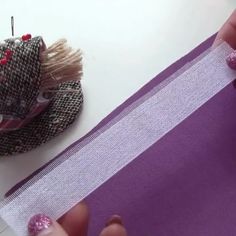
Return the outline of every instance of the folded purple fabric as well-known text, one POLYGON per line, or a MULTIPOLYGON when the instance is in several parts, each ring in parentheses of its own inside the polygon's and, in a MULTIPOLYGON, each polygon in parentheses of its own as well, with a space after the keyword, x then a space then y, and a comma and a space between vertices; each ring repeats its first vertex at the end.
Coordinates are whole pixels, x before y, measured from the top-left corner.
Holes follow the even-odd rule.
MULTIPOLYGON (((120 171, 87 198, 91 211, 91 221, 89 235, 98 235, 107 217, 113 214, 121 214, 130 236, 148 235, 167 236, 200 236, 236 235, 236 189, 235 185, 236 173, 236 92, 232 83, 210 100, 160 140, 143 153, 131 163, 120 171)), ((151 81, 108 116, 87 135, 93 133, 119 114, 125 108, 149 91, 156 85, 171 75, 188 62, 191 61, 212 45, 214 35, 189 54, 172 65, 151 81)), ((73 145, 78 144, 80 140, 73 145)))

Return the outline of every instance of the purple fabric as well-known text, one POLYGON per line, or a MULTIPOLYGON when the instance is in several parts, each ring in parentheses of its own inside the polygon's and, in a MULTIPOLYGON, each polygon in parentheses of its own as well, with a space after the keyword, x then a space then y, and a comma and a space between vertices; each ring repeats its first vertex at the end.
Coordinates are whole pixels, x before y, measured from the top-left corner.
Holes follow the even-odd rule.
POLYGON ((236 235, 236 188, 235 184, 236 176, 236 89, 230 85, 196 112, 141 155, 134 161, 97 190, 91 194, 87 200, 92 212, 92 221, 89 235, 97 235, 107 217, 114 213, 122 215, 130 236, 148 235, 169 236, 200 236, 236 235))
MULTIPOLYGON (((235 184, 236 176, 236 92, 233 85, 229 85, 159 141, 143 153, 134 161, 124 168, 89 196, 87 200, 91 210, 91 221, 89 235, 98 235, 108 217, 113 214, 121 214, 130 236, 156 235, 161 236, 209 236, 236 235, 236 188, 235 184)), ((105 124, 128 105, 147 92, 154 86, 181 67, 187 62, 192 60, 211 45, 214 38, 213 36, 185 57, 174 64, 155 78, 107 117, 91 132, 93 132, 105 124)))
POLYGON ((116 175, 89 196, 87 200, 91 208, 92 218, 89 235, 97 235, 107 217, 115 213, 122 215, 130 236, 148 235, 169 236, 200 236, 209 236, 236 235, 236 128, 236 92, 234 86, 230 85, 222 91, 169 133, 116 175))

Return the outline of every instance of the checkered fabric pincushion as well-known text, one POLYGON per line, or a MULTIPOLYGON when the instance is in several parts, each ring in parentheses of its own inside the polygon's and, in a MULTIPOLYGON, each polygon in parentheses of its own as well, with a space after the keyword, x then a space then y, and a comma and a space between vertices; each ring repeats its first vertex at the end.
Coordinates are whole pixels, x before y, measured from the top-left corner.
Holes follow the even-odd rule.
MULTIPOLYGON (((41 63, 40 58, 41 50, 44 45, 43 41, 41 37, 36 37, 28 41, 24 41, 15 39, 6 39, 4 44, 0 44, 0 58, 3 58, 7 49, 9 49, 13 52, 12 56, 5 65, 0 65, 0 114, 7 119, 22 119, 23 122, 30 113, 32 108, 36 103, 40 92, 41 78, 41 63)), ((0 157, 26 152, 48 141, 66 129, 76 118, 81 108, 83 101, 82 91, 80 81, 70 82, 61 83, 54 91, 49 89, 50 102, 47 108, 41 113, 35 117, 26 125, 16 130, 0 132, 0 157)))

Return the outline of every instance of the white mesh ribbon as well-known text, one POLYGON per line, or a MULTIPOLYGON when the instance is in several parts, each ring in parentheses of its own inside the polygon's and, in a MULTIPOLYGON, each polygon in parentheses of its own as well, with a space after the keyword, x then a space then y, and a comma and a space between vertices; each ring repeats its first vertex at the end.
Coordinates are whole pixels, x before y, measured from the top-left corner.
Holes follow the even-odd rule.
POLYGON ((29 218, 37 213, 44 213, 54 218, 58 218, 66 212, 73 206, 87 196, 148 148, 190 115, 235 79, 236 73, 229 68, 225 62, 225 58, 232 50, 228 45, 223 44, 218 47, 206 55, 201 55, 193 64, 183 68, 137 101, 128 107, 117 117, 104 127, 91 136, 86 139, 81 143, 71 148, 67 151, 56 161, 2 203, 0 210, 0 214, 5 221, 13 228, 18 235, 22 236, 27 234, 26 228, 29 218))

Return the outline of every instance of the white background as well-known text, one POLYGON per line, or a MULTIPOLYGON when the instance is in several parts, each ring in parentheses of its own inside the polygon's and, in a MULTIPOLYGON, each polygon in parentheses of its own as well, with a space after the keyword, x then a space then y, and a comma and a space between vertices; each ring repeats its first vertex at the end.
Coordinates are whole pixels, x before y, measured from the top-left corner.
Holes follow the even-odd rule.
MULTIPOLYGON (((39 1, 31 0, 9 0, 1 1, 0 30, 1 39, 11 37, 10 16, 15 16, 15 36, 20 36, 30 32, 33 36, 42 35, 48 45, 62 37, 66 37, 73 47, 82 49, 84 56, 84 75, 82 83, 85 99, 83 112, 73 126, 64 133, 47 144, 26 154, 4 158, 0 158, 0 200, 5 192, 20 180, 26 177, 77 139, 85 134, 103 118, 162 70, 189 51, 218 30, 236 6, 235 0, 98 0, 69 0, 65 1, 55 0, 43 0, 39 1)), ((4 230, 5 226, 0 221, 0 232, 4 231, 4 235, 11 234, 9 230, 4 230)))

